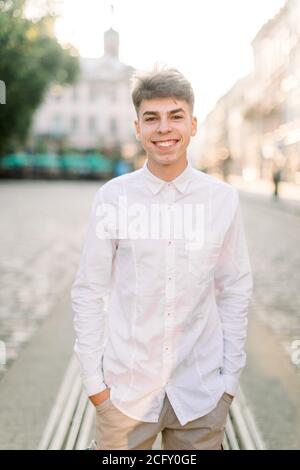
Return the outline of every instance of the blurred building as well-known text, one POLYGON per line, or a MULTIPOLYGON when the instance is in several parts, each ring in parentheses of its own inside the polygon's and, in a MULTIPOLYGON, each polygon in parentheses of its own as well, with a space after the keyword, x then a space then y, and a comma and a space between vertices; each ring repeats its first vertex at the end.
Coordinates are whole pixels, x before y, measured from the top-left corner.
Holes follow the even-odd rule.
POLYGON ((230 160, 230 170, 249 179, 264 178, 271 178, 274 166, 282 168, 282 178, 287 181, 298 182, 300 175, 300 0, 287 0, 284 6, 275 17, 266 23, 257 34, 252 43, 254 58, 254 69, 252 73, 240 80, 217 102, 215 107, 207 117, 204 126, 204 138, 199 166, 222 172, 230 160))
POLYGON ((134 71, 133 67, 123 64, 119 59, 119 33, 112 28, 104 33, 104 55, 100 58, 93 59, 81 58, 81 73, 76 85, 63 87, 55 84, 49 92, 44 102, 35 115, 32 134, 34 139, 43 139, 79 149, 126 147, 126 152, 133 151, 136 140, 134 134, 133 123, 135 116, 130 94, 130 78, 134 71))
POLYGON ((201 131, 204 137, 202 141, 201 158, 201 168, 214 172, 220 172, 226 177, 228 171, 240 172, 247 160, 252 158, 252 152, 248 156, 245 151, 245 142, 249 132, 246 121, 243 117, 243 109, 245 108, 247 97, 246 91, 250 85, 253 77, 249 75, 237 82, 228 93, 219 99, 215 107, 208 115, 201 131))

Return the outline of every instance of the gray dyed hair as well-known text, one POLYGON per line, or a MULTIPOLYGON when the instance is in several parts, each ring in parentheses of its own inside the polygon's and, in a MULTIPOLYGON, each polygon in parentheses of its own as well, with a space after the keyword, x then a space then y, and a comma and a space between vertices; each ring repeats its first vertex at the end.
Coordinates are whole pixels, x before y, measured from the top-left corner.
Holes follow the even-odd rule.
POLYGON ((136 71, 131 79, 132 86, 131 91, 132 100, 137 114, 138 115, 139 110, 142 100, 146 99, 165 98, 171 97, 186 101, 190 109, 191 115, 193 114, 194 104, 194 93, 190 83, 177 69, 164 67, 155 66, 154 70, 148 71, 136 71))

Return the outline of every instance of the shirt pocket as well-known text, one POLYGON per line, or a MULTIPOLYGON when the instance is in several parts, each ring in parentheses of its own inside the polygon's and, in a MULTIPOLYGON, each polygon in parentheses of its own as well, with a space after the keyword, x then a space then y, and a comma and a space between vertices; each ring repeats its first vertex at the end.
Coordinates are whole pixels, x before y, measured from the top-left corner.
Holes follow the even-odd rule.
POLYGON ((205 245, 204 247, 197 249, 188 249, 188 272, 199 284, 207 282, 213 278, 214 272, 220 252, 220 245, 205 245))

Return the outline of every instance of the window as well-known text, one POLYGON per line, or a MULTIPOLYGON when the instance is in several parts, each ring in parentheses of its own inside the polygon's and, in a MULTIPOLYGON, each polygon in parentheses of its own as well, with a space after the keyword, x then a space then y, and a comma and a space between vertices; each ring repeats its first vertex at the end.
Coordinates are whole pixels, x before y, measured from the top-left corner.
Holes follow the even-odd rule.
POLYGON ((91 102, 95 101, 98 97, 98 95, 96 87, 93 85, 92 84, 89 88, 89 99, 91 102))
POLYGON ((79 119, 77 115, 73 115, 75 116, 72 116, 71 121, 71 129, 74 131, 78 129, 79 125, 79 119))
POLYGON ((53 131, 56 133, 60 131, 61 129, 62 123, 62 119, 60 114, 55 114, 52 121, 53 123, 53 131))
POLYGON ((116 136, 117 134, 118 129, 117 128, 117 122, 115 118, 113 118, 115 117, 111 118, 110 123, 110 131, 112 135, 116 136))
POLYGON ((94 132, 95 132, 97 126, 95 125, 97 124, 95 116, 90 116, 89 119, 88 123, 88 127, 89 131, 93 133, 94 132))

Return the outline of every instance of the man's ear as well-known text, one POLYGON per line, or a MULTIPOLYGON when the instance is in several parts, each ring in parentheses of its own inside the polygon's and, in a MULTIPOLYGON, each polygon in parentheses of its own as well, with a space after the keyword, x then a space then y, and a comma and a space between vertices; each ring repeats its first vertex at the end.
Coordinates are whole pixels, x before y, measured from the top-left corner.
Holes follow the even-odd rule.
POLYGON ((138 120, 135 120, 134 123, 135 129, 136 139, 140 141, 141 140, 140 137, 140 128, 138 120))
POLYGON ((194 136, 196 135, 197 131, 197 117, 193 116, 192 119, 192 130, 191 135, 194 136))

